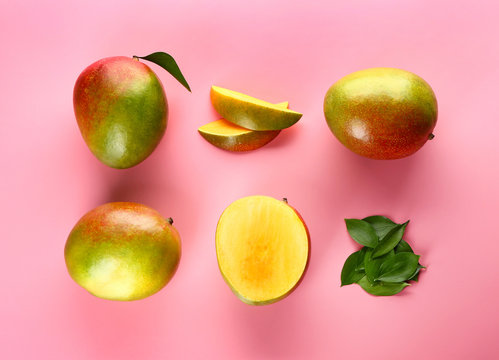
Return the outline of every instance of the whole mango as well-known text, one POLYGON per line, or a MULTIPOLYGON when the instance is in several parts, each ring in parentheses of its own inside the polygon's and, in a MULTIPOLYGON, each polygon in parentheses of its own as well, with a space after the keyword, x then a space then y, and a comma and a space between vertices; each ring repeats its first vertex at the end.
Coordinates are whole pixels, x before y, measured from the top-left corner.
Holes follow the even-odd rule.
POLYGON ((428 140, 434 137, 432 133, 437 121, 437 102, 434 92, 427 82, 418 76, 410 72, 393 68, 373 68, 352 73, 344 77, 331 86, 324 99, 324 112, 328 126, 340 142, 352 151, 362 156, 374 159, 398 159, 411 155, 421 148, 428 140))
POLYGON ((95 296, 105 299, 127 301, 141 299, 156 293, 168 283, 176 271, 181 256, 181 245, 179 233, 172 224, 172 220, 163 218, 156 210, 141 204, 126 202, 115 202, 102 205, 88 212, 75 225, 67 239, 64 252, 68 272, 75 282, 95 296))
POLYGON ((102 162, 110 167, 122 169, 131 167, 141 162, 151 154, 159 143, 167 127, 168 105, 163 86, 154 72, 145 64, 134 58, 120 56, 101 59, 87 67, 77 79, 74 89, 73 101, 75 114, 80 131, 87 145, 95 156, 102 162))

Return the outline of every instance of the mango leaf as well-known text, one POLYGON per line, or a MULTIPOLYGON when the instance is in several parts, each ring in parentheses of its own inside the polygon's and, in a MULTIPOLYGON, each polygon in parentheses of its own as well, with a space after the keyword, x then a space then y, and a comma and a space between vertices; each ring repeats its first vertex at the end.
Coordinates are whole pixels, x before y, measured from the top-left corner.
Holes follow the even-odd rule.
POLYGON ((179 81, 190 93, 191 90, 188 84, 178 66, 176 62, 172 56, 164 52, 156 52, 149 55, 141 57, 139 56, 133 56, 134 58, 138 58, 150 61, 160 66, 170 73, 173 77, 179 81))
POLYGON ((365 273, 369 281, 373 284, 377 281, 381 270, 382 265, 391 257, 396 256, 393 250, 386 254, 381 257, 375 259, 371 257, 365 260, 365 273))
POLYGON ((399 243, 395 248, 395 253, 407 252, 414 253, 413 249, 411 247, 405 240, 401 239, 399 243))
POLYGON ((366 254, 368 251, 372 251, 372 249, 367 247, 362 247, 362 249, 360 251, 359 257, 359 261, 355 269, 357 271, 364 271, 365 269, 364 261, 366 254))
MULTIPOLYGON (((400 282, 405 281, 411 278, 414 274, 418 267, 419 256, 408 252, 398 253, 387 259, 380 265, 377 276, 375 280, 387 282, 400 282)), ((377 261, 378 259, 373 260, 377 261)))
POLYGON ((358 283, 367 293, 378 296, 389 296, 394 295, 402 291, 406 287, 411 285, 405 282, 393 283, 377 282, 374 284, 372 284, 368 281, 366 276, 358 281, 358 283))
MULTIPOLYGON (((410 246, 407 242, 402 239, 395 249, 395 253, 406 252, 414 253, 413 249, 410 246)), ((418 267, 415 272, 408 280, 416 281, 417 282, 418 281, 419 273, 421 269, 426 268, 419 263, 418 262, 418 267)))
POLYGON ((361 279, 365 275, 363 270, 357 270, 359 263, 363 264, 364 258, 364 253, 360 250, 355 252, 348 257, 343 266, 341 274, 341 286, 343 286, 355 283, 361 279))
POLYGON ((414 273, 408 280, 410 280, 418 282, 419 274, 421 269, 425 269, 425 267, 418 263, 418 266, 415 272, 414 273))
POLYGON ((372 256, 372 252, 373 250, 374 249, 365 247, 366 251, 365 250, 364 261, 364 271, 367 267, 367 265, 371 260, 372 256))
POLYGON ((406 222, 406 223, 398 225, 388 232, 380 241, 373 251, 372 257, 375 258, 383 255, 387 253, 396 247, 402 238, 406 227, 409 221, 406 222))
POLYGON ((378 244, 378 238, 374 229, 369 223, 362 220, 356 219, 345 219, 346 226, 349 233, 352 238, 357 242, 362 245, 367 246, 373 248, 378 244))
POLYGON ((386 217, 377 215, 378 216, 370 216, 363 219, 361 219, 371 224, 375 230, 376 233, 379 239, 381 239, 386 236, 386 234, 396 226, 398 225, 391 220, 386 217))

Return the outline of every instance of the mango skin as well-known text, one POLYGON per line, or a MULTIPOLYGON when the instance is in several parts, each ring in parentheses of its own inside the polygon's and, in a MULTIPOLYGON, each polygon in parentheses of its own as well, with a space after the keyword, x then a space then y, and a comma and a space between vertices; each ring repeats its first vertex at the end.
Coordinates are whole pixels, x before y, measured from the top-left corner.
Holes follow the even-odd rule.
POLYGON ((421 148, 427 140, 433 138, 432 132, 436 124, 437 118, 437 101, 434 93, 429 84, 418 76, 408 71, 392 68, 373 68, 352 73, 339 80, 328 91, 324 100, 324 112, 329 128, 342 144, 352 151, 364 157, 375 159, 397 159, 409 156, 421 148))
POLYGON ((66 242, 64 253, 68 271, 73 280, 92 294, 98 297, 111 300, 127 301, 145 298, 161 290, 173 276, 179 264, 181 253, 180 237, 176 229, 155 210, 144 205, 128 202, 116 202, 102 205, 85 214, 73 228, 66 242))
MULTIPOLYGON (((260 131, 254 131, 252 130, 242 134, 236 135, 213 134, 205 132, 200 127, 198 131, 203 138, 213 145, 221 149, 233 152, 242 152, 255 150, 262 147, 272 141, 280 132, 280 130, 260 131)), ((218 122, 226 122, 229 126, 233 126, 231 123, 223 119, 218 120, 218 122)))
POLYGON ((302 114, 282 107, 282 106, 266 102, 241 93, 215 86, 212 86, 210 92, 210 99, 215 110, 226 120, 232 123, 247 129, 258 131, 281 130, 291 126, 301 119, 302 114), (238 96, 242 94, 243 100, 238 96))
POLYGON ((87 67, 79 76, 74 87, 73 100, 74 110, 78 125, 82 135, 91 152, 102 162, 111 167, 121 169, 132 167, 140 163, 152 153, 163 137, 167 124, 168 108, 166 96, 161 82, 149 67, 136 59, 121 56, 101 59, 87 67))

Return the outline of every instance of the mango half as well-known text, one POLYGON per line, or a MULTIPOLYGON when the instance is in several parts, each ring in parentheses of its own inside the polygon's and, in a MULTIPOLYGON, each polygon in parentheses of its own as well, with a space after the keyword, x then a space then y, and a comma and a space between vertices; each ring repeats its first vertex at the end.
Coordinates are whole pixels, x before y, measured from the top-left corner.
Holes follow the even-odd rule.
POLYGON ((227 207, 220 217, 216 232, 216 250, 219 268, 224 279, 236 296, 245 303, 252 305, 265 305, 279 301, 291 293, 297 286, 301 280, 307 267, 310 251, 310 243, 308 230, 303 220, 296 210, 289 206, 286 201, 281 201, 265 196, 251 196, 237 200, 227 207))
POLYGON ((287 128, 296 123, 302 116, 302 114, 262 100, 234 91, 215 86, 212 86, 210 94, 212 104, 215 109, 222 117, 230 122, 247 129, 260 131, 271 130, 279 130, 287 128))
MULTIPOLYGON (((216 147, 229 151, 237 152, 255 150, 271 142, 280 132, 280 130, 259 131, 249 130, 234 124, 224 119, 220 119, 204 125, 197 129, 198 131, 203 138, 216 147)), ((284 108, 288 108, 288 102, 284 102, 276 105, 284 108)))

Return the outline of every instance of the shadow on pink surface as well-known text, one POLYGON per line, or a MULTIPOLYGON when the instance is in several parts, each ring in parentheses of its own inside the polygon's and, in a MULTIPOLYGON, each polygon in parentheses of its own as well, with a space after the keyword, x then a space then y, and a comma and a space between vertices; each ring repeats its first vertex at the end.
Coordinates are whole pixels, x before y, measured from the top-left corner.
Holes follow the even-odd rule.
POLYGON ((301 124, 297 123, 289 128, 281 130, 278 136, 271 142, 261 149, 277 149, 283 147, 292 146, 293 142, 296 140, 299 133, 301 129, 301 124))
POLYGON ((242 304, 242 305, 237 304, 232 310, 234 315, 233 322, 233 328, 237 333, 236 338, 240 339, 238 344, 243 352, 255 358, 307 358, 307 349, 298 345, 307 339, 310 339, 313 333, 311 326, 311 322, 314 316, 309 311, 300 304, 297 297, 293 298, 293 294, 277 303, 261 307, 254 307, 242 304), (240 306, 246 306, 242 310, 240 306))

